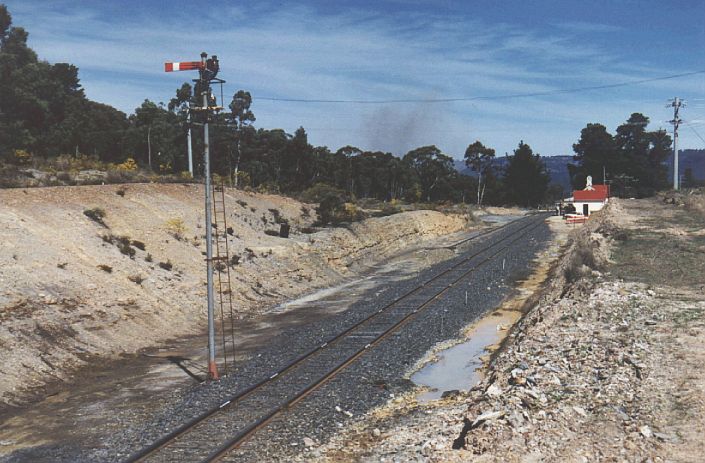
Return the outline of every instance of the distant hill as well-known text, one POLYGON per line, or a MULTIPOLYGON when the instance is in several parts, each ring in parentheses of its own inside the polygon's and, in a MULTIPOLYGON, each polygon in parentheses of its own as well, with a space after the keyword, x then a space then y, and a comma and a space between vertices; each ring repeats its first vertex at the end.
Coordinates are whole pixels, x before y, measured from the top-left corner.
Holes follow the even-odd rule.
MULTIPOLYGON (((573 162, 573 155, 568 156, 562 155, 560 156, 548 156, 540 158, 545 162, 550 178, 550 183, 562 186, 566 192, 571 191, 570 177, 568 173, 567 164, 573 162)), ((679 150, 679 163, 681 174, 688 168, 692 168, 694 179, 701 181, 705 180, 705 149, 697 150, 693 149, 679 150)), ((456 161, 455 166, 458 171, 463 174, 475 177, 476 173, 466 167, 463 161, 456 161)), ((501 170, 505 168, 508 163, 508 157, 496 157, 496 167, 501 170)), ((673 170, 673 159, 671 155, 665 162, 669 170, 668 178, 672 180, 673 170)), ((601 178, 595 180, 601 182, 601 178)))
MULTIPOLYGON (((679 150, 679 170, 682 176, 687 168, 691 168, 695 179, 701 181, 705 180, 705 149, 687 149, 685 150, 679 150)), ((672 156, 667 159, 666 164, 668 167, 668 175, 669 181, 672 181, 673 175, 673 159, 672 156)))

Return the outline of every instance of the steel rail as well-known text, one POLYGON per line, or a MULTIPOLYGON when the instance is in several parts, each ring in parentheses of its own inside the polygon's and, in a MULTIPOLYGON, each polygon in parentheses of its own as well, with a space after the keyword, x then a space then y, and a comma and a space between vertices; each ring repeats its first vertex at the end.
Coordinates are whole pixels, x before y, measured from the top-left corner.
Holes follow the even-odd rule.
MULTIPOLYGON (((199 415, 189 420, 163 436, 153 443, 128 457, 124 462, 129 463, 142 462, 188 432, 198 424, 222 412, 227 408, 242 400, 265 385, 275 380, 301 365, 305 361, 320 351, 343 339, 358 328, 408 297, 423 289, 429 284, 435 281, 481 254, 501 243, 514 234, 518 233, 535 224, 530 217, 525 219, 528 223, 520 226, 508 236, 501 239, 491 245, 463 258, 458 262, 430 278, 409 291, 397 297, 392 301, 374 312, 301 355, 276 372, 251 385, 229 398, 219 405, 212 407, 199 415)), ((454 247, 490 234, 495 234, 514 225, 520 221, 514 221, 485 231, 454 244, 454 247)), ((444 292, 449 288, 445 288, 442 292, 444 292)))
MULTIPOLYGON (((512 244, 524 237, 524 232, 502 248, 465 272, 424 303, 411 311, 377 337, 333 368, 321 378, 317 380, 283 404, 276 407, 266 415, 248 426, 216 449, 203 460, 204 463, 216 462, 232 451, 239 447, 258 430, 264 427, 280 414, 292 407, 297 403, 322 386, 373 347, 386 339, 393 333, 416 317, 423 309, 427 308, 430 304, 448 291, 457 283, 502 252, 510 248, 512 244)), ((537 228, 544 220, 540 220, 520 229, 518 232, 524 230, 532 225, 531 229, 537 228)))

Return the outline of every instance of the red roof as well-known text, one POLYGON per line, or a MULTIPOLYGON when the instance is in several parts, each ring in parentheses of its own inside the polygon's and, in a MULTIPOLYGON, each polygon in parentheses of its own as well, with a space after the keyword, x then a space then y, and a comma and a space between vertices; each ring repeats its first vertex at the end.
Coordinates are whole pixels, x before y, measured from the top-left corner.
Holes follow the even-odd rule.
POLYGON ((609 196, 609 185, 593 185, 593 190, 577 190, 573 192, 574 201, 602 201, 606 200, 609 196))

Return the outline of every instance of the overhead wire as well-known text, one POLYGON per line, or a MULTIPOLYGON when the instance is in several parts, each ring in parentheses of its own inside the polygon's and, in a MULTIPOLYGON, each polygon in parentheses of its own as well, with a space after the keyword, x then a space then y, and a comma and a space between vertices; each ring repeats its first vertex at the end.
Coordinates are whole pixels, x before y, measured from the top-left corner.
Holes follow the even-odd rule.
POLYGON ((484 100, 495 100, 520 98, 544 96, 614 88, 623 87, 658 81, 680 78, 705 73, 705 70, 699 70, 690 72, 652 78, 609 84, 553 90, 541 92, 521 93, 514 94, 448 98, 411 99, 387 99, 373 100, 351 99, 317 99, 295 98, 271 97, 259 97, 253 94, 253 100, 258 100, 280 102, 313 103, 344 104, 382 104, 405 103, 439 103, 462 102, 484 100))
POLYGON ((686 124, 696 135, 705 145, 705 138, 702 137, 699 132, 695 130, 695 128, 691 125, 690 124, 686 124))

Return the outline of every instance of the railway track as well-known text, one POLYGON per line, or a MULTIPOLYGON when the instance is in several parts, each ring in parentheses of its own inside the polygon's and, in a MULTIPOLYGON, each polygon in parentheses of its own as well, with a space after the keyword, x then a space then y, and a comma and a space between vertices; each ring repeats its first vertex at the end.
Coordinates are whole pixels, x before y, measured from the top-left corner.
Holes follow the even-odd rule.
POLYGON ((326 383, 368 351, 405 325, 460 281, 523 238, 529 231, 543 223, 544 215, 525 218, 460 241, 454 246, 492 234, 500 234, 499 238, 489 245, 465 257, 356 323, 305 353, 272 375, 235 394, 217 407, 212 408, 175 429, 152 444, 129 457, 126 462, 140 462, 217 461, 235 450, 255 433, 326 383))

